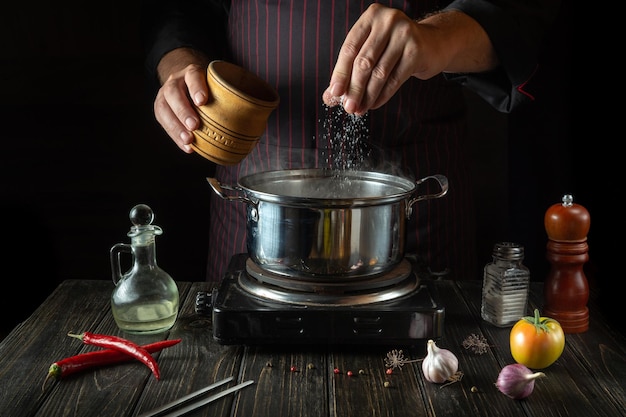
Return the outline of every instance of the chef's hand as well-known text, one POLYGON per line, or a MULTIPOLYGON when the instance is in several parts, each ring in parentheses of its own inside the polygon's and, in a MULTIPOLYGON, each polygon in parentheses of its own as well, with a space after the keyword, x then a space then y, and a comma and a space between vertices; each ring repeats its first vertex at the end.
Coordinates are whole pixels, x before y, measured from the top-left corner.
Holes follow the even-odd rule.
POLYGON ((413 20, 401 11, 373 3, 361 16, 348 33, 341 48, 327 89, 322 96, 324 103, 330 106, 342 104, 347 113, 361 114, 381 106, 391 98, 405 81, 412 76, 425 80, 443 72, 477 72, 492 69, 499 63, 487 34, 475 20, 459 11, 447 11, 434 14, 419 21, 413 20))
POLYGON ((194 139, 192 132, 200 126, 200 119, 193 105, 201 105, 206 103, 208 96, 208 89, 206 77, 206 69, 208 65, 208 59, 195 51, 187 48, 179 48, 168 53, 161 60, 157 69, 162 86, 159 90, 154 102, 154 112, 156 119, 181 150, 187 153, 192 153, 193 149, 190 145, 194 139))

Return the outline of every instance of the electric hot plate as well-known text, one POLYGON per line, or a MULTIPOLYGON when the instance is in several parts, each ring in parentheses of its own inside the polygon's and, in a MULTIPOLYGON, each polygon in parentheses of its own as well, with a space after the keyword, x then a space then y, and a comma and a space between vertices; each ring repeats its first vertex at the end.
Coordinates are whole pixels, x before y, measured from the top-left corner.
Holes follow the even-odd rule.
POLYGON ((203 292, 197 293, 196 306, 197 313, 211 314, 214 340, 223 345, 242 344, 250 345, 263 344, 284 344, 415 345, 421 346, 429 339, 437 339, 442 336, 445 310, 439 301, 436 290, 429 279, 422 279, 406 258, 391 271, 382 275, 356 281, 340 280, 333 282, 324 281, 323 285, 313 279, 309 281, 273 275, 264 271, 244 254, 239 254, 231 262, 231 266, 219 286, 210 293, 203 292))

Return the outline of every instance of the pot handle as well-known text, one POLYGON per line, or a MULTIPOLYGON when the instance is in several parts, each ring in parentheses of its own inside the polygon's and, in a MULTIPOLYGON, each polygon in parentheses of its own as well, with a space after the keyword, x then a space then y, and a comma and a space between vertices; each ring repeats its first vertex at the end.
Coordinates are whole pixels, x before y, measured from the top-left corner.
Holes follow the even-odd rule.
POLYGON ((446 195, 448 191, 448 180, 446 176, 439 174, 435 174, 430 176, 425 177, 416 181, 416 184, 419 185, 429 180, 434 180, 438 183, 440 187, 440 192, 433 194, 429 194, 417 196, 409 200, 407 206, 407 218, 411 216, 413 203, 414 204, 419 201, 431 199, 436 199, 442 197, 446 195))
POLYGON ((222 190, 226 190, 236 192, 240 192, 243 190, 238 186, 234 186, 221 184, 216 178, 207 177, 206 179, 215 193, 220 197, 225 200, 229 200, 231 201, 236 200, 246 202, 246 203, 251 201, 243 196, 239 195, 228 195, 222 190))

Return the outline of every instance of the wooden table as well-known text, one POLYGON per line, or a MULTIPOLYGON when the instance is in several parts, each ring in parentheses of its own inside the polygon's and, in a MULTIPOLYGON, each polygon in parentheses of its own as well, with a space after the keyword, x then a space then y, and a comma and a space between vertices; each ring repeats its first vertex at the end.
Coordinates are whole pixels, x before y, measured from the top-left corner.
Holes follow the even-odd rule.
MULTIPOLYGON (((107 280, 68 280, 63 282, 29 318, 15 328, 0 344, 0 417, 36 416, 47 417, 74 416, 136 416, 232 375, 236 379, 227 386, 251 379, 253 384, 185 415, 192 416, 298 417, 349 416, 361 417, 370 416, 624 416, 626 408, 626 339, 606 326, 592 297, 590 301, 590 329, 585 333, 567 335, 565 351, 555 364, 544 370, 548 377, 537 380, 533 394, 525 400, 512 400, 499 392, 494 384, 501 367, 513 363, 508 344, 509 328, 496 328, 482 321, 479 314, 481 282, 436 281, 436 285, 446 310, 444 336, 437 344, 456 353, 464 376, 460 381, 444 387, 424 381, 419 362, 407 364, 387 375, 384 361, 387 352, 400 346, 362 348, 293 346, 223 346, 212 339, 210 318, 197 315, 194 310, 196 293, 209 290, 207 282, 178 282, 182 304, 178 321, 169 334, 137 337, 124 334, 117 329, 110 312, 109 299, 113 284, 107 280), (62 358, 93 349, 66 334, 84 331, 122 335, 142 344, 166 338, 182 338, 182 342, 156 355, 161 371, 161 380, 157 381, 146 367, 138 362, 131 362, 76 374, 42 387, 49 365, 62 358), (487 354, 477 355, 462 347, 462 341, 470 334, 483 335, 491 346, 487 354)), ((533 283, 529 311, 542 305, 541 283, 533 283)), ((405 349, 405 357, 419 359, 416 349, 405 349)))

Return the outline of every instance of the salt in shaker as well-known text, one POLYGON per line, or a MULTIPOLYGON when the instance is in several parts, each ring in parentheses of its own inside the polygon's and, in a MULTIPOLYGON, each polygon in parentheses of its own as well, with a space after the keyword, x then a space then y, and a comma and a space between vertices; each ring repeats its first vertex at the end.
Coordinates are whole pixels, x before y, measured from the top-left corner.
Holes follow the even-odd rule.
POLYGON ((511 326, 525 315, 527 303, 530 279, 530 273, 527 267, 523 265, 524 249, 522 245, 510 242, 495 243, 493 250, 493 260, 484 267, 484 274, 482 292, 481 317, 486 321, 498 327, 504 327, 511 326))

